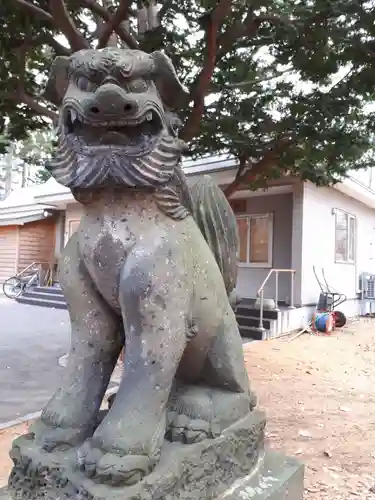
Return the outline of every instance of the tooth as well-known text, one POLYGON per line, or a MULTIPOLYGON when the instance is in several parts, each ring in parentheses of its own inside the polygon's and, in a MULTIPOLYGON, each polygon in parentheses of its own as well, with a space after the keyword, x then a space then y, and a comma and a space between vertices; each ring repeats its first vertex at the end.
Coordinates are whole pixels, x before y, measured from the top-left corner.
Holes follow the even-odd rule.
POLYGON ((78 113, 73 109, 70 110, 70 115, 72 123, 74 124, 75 122, 78 118, 78 113))
POLYGON ((150 111, 146 116, 146 120, 148 121, 152 121, 152 114, 150 111))

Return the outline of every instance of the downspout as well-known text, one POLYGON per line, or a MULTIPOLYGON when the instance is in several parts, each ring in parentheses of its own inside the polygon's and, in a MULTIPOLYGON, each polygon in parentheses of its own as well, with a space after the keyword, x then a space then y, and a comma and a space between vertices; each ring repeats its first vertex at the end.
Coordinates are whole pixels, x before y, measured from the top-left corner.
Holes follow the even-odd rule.
POLYGON ((18 224, 16 227, 16 248, 15 261, 15 265, 14 274, 17 275, 19 271, 20 253, 20 227, 18 224))

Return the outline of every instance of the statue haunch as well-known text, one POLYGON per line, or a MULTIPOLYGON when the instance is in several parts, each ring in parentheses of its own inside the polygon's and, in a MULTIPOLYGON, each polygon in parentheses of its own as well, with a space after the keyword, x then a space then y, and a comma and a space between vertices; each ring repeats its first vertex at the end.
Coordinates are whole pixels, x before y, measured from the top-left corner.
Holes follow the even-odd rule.
POLYGON ((49 98, 61 107, 58 148, 49 168, 56 180, 71 189, 75 197, 83 203, 84 213, 79 229, 66 246, 60 265, 60 281, 66 296, 71 322, 71 350, 62 385, 43 411, 41 418, 32 429, 36 443, 49 452, 67 445, 77 447, 77 466, 93 480, 110 484, 133 484, 152 471, 158 462, 165 439, 187 444, 218 436, 224 429, 248 415, 252 406, 240 335, 228 297, 235 285, 237 237, 235 217, 221 191, 207 176, 189 190, 180 166, 183 143, 177 137, 173 112, 186 97, 186 91, 179 81, 170 60, 160 52, 149 54, 137 51, 108 48, 100 50, 85 50, 55 61, 46 91, 49 98), (98 414, 107 386, 121 350, 125 346, 124 376, 111 409, 98 426, 98 414))

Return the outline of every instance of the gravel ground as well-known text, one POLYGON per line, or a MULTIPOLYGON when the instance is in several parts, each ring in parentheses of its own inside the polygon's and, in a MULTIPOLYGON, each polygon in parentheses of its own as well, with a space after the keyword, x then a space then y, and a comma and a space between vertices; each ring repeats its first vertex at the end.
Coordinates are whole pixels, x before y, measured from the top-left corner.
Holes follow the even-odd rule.
MULTIPOLYGON (((304 335, 288 343, 288 338, 248 344, 244 346, 245 358, 253 388, 258 394, 259 406, 266 411, 268 419, 267 432, 267 445, 299 458, 306 466, 304 500, 375 500, 375 493, 371 492, 375 485, 374 459, 375 455, 375 398, 373 387, 375 376, 375 321, 360 321, 330 337, 304 335)), ((5 484, 11 465, 8 454, 12 439, 27 430, 27 423, 0 433, 0 485, 5 484)))

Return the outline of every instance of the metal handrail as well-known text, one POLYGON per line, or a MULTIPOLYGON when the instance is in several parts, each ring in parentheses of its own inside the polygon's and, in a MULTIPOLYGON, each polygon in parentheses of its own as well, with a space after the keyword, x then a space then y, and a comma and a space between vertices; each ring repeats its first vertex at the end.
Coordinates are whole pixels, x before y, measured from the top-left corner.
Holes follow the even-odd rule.
POLYGON ((35 266, 39 266, 46 265, 50 267, 50 264, 47 262, 33 262, 24 269, 15 275, 17 276, 15 277, 19 277, 23 275, 30 269, 31 269, 35 266))
POLYGON ((263 329, 264 304, 264 288, 269 279, 274 272, 275 274, 275 303, 277 309, 278 307, 278 297, 279 273, 291 273, 291 291, 290 304, 289 308, 292 309, 294 308, 294 281, 296 270, 294 269, 284 269, 272 268, 268 273, 266 277, 262 283, 257 293, 257 297, 260 298, 260 307, 259 324, 259 328, 263 329))
POLYGON ((18 273, 16 275, 17 278, 22 278, 29 270, 33 270, 34 273, 38 272, 39 274, 39 282, 41 281, 41 276, 40 274, 43 268, 43 266, 48 266, 45 275, 43 279, 43 283, 39 283, 45 285, 52 279, 52 268, 49 262, 39 262, 35 261, 29 265, 18 273), (36 265, 38 269, 33 269, 36 265))

